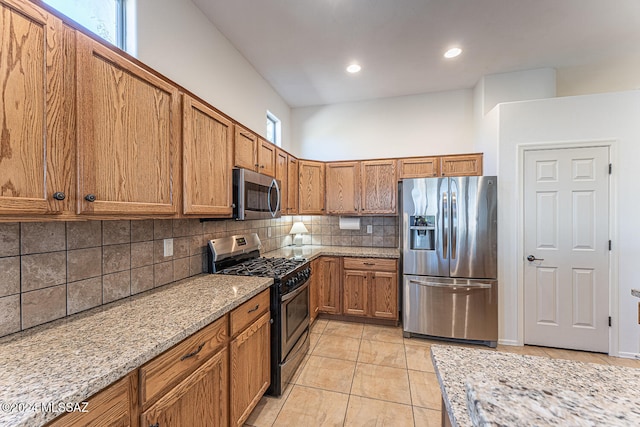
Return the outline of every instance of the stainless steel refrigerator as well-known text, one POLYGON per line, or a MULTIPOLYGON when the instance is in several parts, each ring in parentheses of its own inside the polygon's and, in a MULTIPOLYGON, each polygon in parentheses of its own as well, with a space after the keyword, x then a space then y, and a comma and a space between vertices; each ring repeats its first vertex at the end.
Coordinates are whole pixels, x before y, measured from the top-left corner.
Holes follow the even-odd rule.
POLYGON ((402 207, 401 244, 403 263, 403 327, 405 336, 422 335, 476 341, 495 347, 498 338, 497 227, 497 177, 493 176, 463 177, 409 179, 403 180, 401 192, 402 207))

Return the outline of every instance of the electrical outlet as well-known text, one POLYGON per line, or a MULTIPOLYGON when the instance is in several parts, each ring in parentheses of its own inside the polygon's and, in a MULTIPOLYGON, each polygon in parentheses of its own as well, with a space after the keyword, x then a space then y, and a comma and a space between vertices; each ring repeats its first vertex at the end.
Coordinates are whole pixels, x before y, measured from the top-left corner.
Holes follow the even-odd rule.
POLYGON ((164 257, 168 257, 173 256, 173 239, 164 239, 164 257))
POLYGON ((268 238, 272 237, 272 227, 268 227, 267 232, 267 237, 270 237, 268 238))
POLYGON ((372 225, 367 225, 367 232, 368 234, 372 234, 373 230, 371 229, 373 228, 372 225))

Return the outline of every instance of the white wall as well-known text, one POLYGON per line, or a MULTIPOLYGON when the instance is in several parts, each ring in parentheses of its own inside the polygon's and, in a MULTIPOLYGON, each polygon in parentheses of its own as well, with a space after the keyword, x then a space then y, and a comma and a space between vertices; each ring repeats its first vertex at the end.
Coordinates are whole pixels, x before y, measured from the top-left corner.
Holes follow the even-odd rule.
POLYGON ((637 266, 640 255, 640 224, 637 219, 640 206, 638 187, 640 180, 640 169, 637 164, 640 152, 640 91, 634 91, 500 104, 498 114, 499 128, 498 133, 499 143, 498 164, 499 186, 499 278, 502 292, 500 296, 501 303, 500 336, 502 342, 509 343, 523 342, 523 323, 521 297, 518 292, 523 262, 521 244, 518 239, 518 222, 522 191, 519 184, 518 150, 520 145, 531 143, 539 144, 565 142, 614 141, 614 179, 617 184, 617 193, 612 195, 617 202, 616 216, 611 218, 617 226, 618 235, 613 237, 613 246, 618 257, 618 296, 611 302, 618 307, 618 317, 613 319, 618 325, 618 335, 613 341, 617 341, 619 354, 629 357, 640 354, 640 327, 637 323, 637 298, 630 296, 630 289, 639 287, 637 266))
POLYGON ((542 68, 530 70, 486 75, 481 78, 482 84, 482 92, 475 95, 480 95, 479 103, 482 109, 482 113, 485 114, 495 107, 498 103, 516 101, 549 98, 555 97, 556 93, 556 74, 555 69, 549 68, 542 68))
POLYGON ((323 160, 335 160, 465 153, 473 152, 473 93, 471 89, 379 99, 368 101, 299 108, 292 109, 291 131, 293 143, 293 152, 304 158, 323 160))
POLYGON ((290 149, 290 108, 284 101, 190 0, 136 0, 137 56, 140 60, 202 98, 226 114, 264 136, 266 131, 266 111, 269 110, 281 120, 283 148, 290 149))
POLYGON ((640 55, 627 55, 623 57, 613 57, 601 62, 578 66, 561 68, 557 68, 557 96, 566 96, 601 93, 640 89, 640 55))

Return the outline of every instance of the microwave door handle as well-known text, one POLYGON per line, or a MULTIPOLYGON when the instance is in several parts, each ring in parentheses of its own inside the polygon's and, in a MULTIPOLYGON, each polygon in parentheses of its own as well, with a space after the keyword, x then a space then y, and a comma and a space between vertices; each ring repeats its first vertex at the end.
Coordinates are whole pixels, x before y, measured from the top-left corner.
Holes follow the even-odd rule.
POLYGON ((270 186, 269 185, 268 198, 267 196, 268 201, 268 205, 269 211, 272 217, 275 217, 279 208, 280 204, 280 193, 279 188, 275 179, 273 179, 270 186), (274 188, 275 188, 277 197, 277 200, 275 209, 276 210, 272 209, 271 199, 271 195, 274 188))

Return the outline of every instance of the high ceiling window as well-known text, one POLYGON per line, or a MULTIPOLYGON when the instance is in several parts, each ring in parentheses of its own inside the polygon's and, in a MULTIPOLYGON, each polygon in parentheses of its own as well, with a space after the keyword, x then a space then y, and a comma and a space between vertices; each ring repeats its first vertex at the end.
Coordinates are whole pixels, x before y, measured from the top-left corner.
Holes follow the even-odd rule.
POLYGON ((278 146, 281 146, 281 123, 279 119, 274 115, 271 112, 267 111, 266 131, 266 136, 267 140, 273 143, 278 146))
POLYGON ((124 50, 125 48, 125 13, 124 2, 127 0, 43 0, 45 2, 107 41, 124 50))

